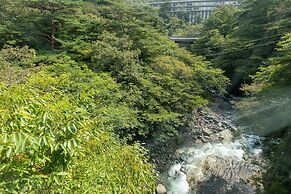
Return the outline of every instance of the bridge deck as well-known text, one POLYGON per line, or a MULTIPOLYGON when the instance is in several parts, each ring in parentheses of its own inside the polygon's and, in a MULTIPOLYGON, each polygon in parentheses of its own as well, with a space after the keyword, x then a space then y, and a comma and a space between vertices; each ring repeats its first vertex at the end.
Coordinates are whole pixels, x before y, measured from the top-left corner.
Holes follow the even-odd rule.
POLYGON ((170 41, 171 40, 177 43, 186 44, 190 44, 195 42, 198 38, 188 37, 170 37, 170 41))

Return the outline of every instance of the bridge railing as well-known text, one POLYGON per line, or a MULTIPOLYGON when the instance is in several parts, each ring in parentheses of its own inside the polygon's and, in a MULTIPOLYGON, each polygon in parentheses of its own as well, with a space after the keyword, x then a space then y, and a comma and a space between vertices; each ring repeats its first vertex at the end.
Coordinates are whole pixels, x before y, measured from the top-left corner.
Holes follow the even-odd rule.
POLYGON ((170 37, 170 41, 171 40, 177 43, 184 44, 191 44, 198 40, 198 38, 194 37, 170 37))

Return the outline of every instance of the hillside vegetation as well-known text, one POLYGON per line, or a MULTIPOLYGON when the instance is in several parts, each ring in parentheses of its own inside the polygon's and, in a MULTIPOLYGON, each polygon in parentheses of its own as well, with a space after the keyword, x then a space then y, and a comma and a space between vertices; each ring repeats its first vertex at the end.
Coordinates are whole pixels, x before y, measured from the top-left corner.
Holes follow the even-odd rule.
MULTIPOLYGON (((189 48, 194 53, 203 56, 208 60, 216 67, 224 70, 225 74, 231 80, 231 84, 228 88, 229 93, 247 97, 238 103, 238 108, 241 111, 237 120, 241 125, 245 125, 248 133, 253 133, 267 138, 266 145, 272 144, 271 142, 275 139, 280 140, 278 144, 272 145, 270 149, 266 151, 265 155, 271 162, 272 167, 265 175, 265 180, 264 184, 266 193, 274 194, 290 193, 291 189, 290 175, 291 165, 290 161, 291 151, 290 147, 291 139, 290 107, 291 65, 291 0, 245 0, 240 7, 220 7, 216 9, 209 19, 200 26, 199 40, 189 48)), ((191 33, 191 27, 190 30, 185 30, 184 33, 191 33)))
POLYGON ((223 93, 228 80, 219 69, 213 68, 211 64, 185 50, 168 40, 164 22, 155 11, 145 7, 135 7, 118 0, 91 0, 85 1, 63 0, 2 0, 0 7, 0 158, 0 193, 152 193, 156 180, 154 167, 148 163, 145 151, 136 140, 148 137, 163 139, 175 134, 179 127, 183 124, 193 109, 205 106, 212 97, 213 91, 223 93))

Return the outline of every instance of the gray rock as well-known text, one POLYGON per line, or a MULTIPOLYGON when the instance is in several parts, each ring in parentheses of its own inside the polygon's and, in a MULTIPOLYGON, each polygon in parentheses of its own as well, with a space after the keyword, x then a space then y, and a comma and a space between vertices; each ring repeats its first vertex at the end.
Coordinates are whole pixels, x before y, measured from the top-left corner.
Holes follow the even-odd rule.
POLYGON ((231 132, 228 130, 224 130, 218 133, 217 132, 217 136, 220 137, 218 138, 224 142, 230 142, 232 138, 233 137, 231 132))
POLYGON ((202 131, 203 134, 209 136, 213 133, 209 128, 203 128, 202 131))
POLYGON ((213 134, 210 136, 211 142, 215 142, 219 141, 219 139, 217 135, 218 134, 213 134))
POLYGON ((180 155, 182 154, 186 151, 182 149, 178 149, 177 151, 176 149, 176 153, 179 155, 180 155))
POLYGON ((167 192, 167 191, 164 185, 160 184, 158 184, 156 188, 156 193, 159 194, 166 194, 167 192))
POLYGON ((203 137, 202 136, 201 140, 203 143, 207 143, 209 141, 203 137))

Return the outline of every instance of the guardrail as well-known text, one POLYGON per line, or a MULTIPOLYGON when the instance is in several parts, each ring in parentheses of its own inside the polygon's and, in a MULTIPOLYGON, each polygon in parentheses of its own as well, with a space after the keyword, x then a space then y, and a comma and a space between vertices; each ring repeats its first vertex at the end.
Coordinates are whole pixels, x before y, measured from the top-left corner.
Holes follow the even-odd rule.
POLYGON ((198 38, 192 37, 170 37, 170 41, 171 40, 177 43, 184 44, 191 44, 198 40, 198 38))

